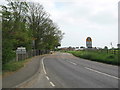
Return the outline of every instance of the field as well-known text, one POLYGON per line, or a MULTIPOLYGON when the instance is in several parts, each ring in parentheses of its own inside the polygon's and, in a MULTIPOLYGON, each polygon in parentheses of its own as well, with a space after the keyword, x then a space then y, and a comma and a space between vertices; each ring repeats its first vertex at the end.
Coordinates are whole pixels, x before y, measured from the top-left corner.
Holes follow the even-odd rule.
POLYGON ((71 53, 75 56, 86 59, 99 62, 110 64, 115 65, 120 65, 120 60, 118 59, 120 55, 119 55, 117 50, 117 53, 113 54, 115 53, 107 53, 105 50, 104 52, 98 51, 68 51, 66 52, 71 53))

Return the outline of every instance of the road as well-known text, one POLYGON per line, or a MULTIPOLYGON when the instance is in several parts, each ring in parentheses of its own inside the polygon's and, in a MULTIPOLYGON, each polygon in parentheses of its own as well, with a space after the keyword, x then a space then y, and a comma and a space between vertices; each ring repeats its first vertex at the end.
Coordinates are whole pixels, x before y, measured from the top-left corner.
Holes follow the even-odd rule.
POLYGON ((23 66, 25 67, 23 67, 17 71, 5 77, 2 77, 2 87, 5 88, 10 88, 15 87, 23 82, 28 80, 28 79, 32 77, 37 73, 38 69, 40 66, 40 59, 44 56, 37 56, 32 58, 31 59, 30 57, 29 62, 28 62, 23 66))
POLYGON ((67 53, 62 53, 58 52, 56 53, 45 57, 41 59, 42 70, 38 77, 31 82, 31 86, 29 83, 28 87, 26 84, 26 87, 33 88, 118 88, 118 79, 119 81, 118 74, 118 68, 119 67, 106 64, 96 62, 88 60, 78 58, 72 55, 67 53))

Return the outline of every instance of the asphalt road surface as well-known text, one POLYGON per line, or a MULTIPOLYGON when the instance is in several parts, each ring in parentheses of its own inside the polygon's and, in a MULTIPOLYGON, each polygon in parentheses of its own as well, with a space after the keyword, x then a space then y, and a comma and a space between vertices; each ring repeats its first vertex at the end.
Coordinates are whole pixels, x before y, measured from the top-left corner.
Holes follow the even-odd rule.
POLYGON ((41 62, 42 68, 40 73, 37 78, 33 80, 34 81, 30 83, 32 84, 26 85, 26 87, 37 88, 118 88, 118 79, 119 81, 118 74, 118 68, 119 67, 106 64, 96 62, 88 60, 78 58, 70 54, 66 53, 58 53, 60 52, 42 58, 41 62))

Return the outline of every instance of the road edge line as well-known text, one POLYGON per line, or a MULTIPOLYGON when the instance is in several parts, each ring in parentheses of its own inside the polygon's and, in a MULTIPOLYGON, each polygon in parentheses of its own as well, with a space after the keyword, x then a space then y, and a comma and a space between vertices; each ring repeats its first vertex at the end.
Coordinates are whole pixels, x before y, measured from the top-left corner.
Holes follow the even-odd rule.
POLYGON ((54 87, 56 86, 52 83, 54 82, 50 82, 50 84, 54 87))
POLYGON ((43 61, 45 57, 43 57, 42 60, 42 64, 44 73, 47 74, 46 69, 45 71, 45 66, 43 61))
MULTIPOLYGON (((41 65, 39 65, 39 67, 36 73, 25 81, 24 81, 21 83, 17 85, 12 87, 13 88, 19 88, 25 84, 28 83, 37 76, 38 76, 39 72, 40 74, 41 69, 41 65)), ((41 58, 39 63, 41 64, 41 60, 47 55, 43 55, 42 58, 41 58)))

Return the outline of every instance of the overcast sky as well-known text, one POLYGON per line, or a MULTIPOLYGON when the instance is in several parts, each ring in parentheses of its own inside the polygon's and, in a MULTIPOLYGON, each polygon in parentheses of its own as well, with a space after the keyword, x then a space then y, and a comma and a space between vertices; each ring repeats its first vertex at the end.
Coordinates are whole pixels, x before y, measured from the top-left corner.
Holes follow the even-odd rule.
POLYGON ((120 0, 27 0, 29 1, 41 3, 44 7, 47 12, 51 15, 50 18, 56 23, 57 23, 60 28, 61 31, 65 33, 63 40, 61 42, 62 47, 75 46, 75 47, 78 46, 78 47, 82 46, 86 46, 86 39, 87 37, 91 37, 93 41, 93 47, 102 47, 106 46, 110 47, 110 42, 112 42, 113 46, 116 47, 118 42, 118 1, 120 0))

